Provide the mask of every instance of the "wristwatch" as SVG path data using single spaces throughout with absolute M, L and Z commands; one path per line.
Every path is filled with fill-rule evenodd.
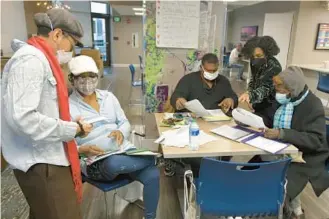
M 80 121 L 77 121 L 77 125 L 78 124 L 80 128 L 80 132 L 76 134 L 75 138 L 76 137 L 84 136 L 85 135 L 85 131 L 82 124 L 81 125 Z

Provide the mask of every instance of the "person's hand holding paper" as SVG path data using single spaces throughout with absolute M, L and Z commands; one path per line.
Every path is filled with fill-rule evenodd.
M 232 109 L 233 111 L 234 105 L 234 100 L 231 98 L 225 98 L 218 106 L 222 109 L 224 113 L 226 113 L 230 110 Z
M 176 102 L 176 109 L 179 110 L 185 109 L 185 105 L 187 101 L 186 100 L 185 98 L 178 98 Z

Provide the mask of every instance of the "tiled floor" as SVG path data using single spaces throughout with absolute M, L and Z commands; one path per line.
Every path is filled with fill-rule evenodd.
M 138 131 L 141 131 L 141 120 L 138 107 L 128 107 L 129 100 L 128 99 L 130 91 L 130 75 L 128 67 L 126 68 L 117 68 L 106 74 L 100 83 L 100 88 L 111 90 L 118 98 L 134 128 Z M 12 171 L 7 170 L 1 174 L 1 218 L 6 219 L 24 219 L 28 218 L 28 207 L 13 176 Z M 173 178 L 169 178 L 162 175 L 160 185 L 161 183 L 160 200 L 157 216 L 158 219 L 181 219 L 182 217 L 175 188 L 177 185 Z M 305 209 L 307 219 L 329 219 L 329 189 L 320 198 L 316 198 L 310 186 L 307 186 L 302 195 L 303 208 Z M 85 219 L 105 219 L 104 194 L 95 188 L 89 185 L 84 185 L 84 198 L 82 206 L 82 211 Z M 112 215 L 111 219 L 142 219 L 142 211 L 134 205 L 131 205 L 117 197 L 114 203 L 112 201 L 113 193 L 109 191 L 108 196 L 110 211 Z M 146 127 L 147 138 L 157 138 L 157 133 L 153 116 L 146 113 L 144 124 Z M 244 82 L 238 82 L 232 79 L 231 83 L 238 95 L 244 91 L 246 86 Z M 316 78 L 311 75 L 308 79 L 311 89 L 314 89 Z M 132 90 L 132 94 L 133 98 L 138 98 L 141 91 L 137 88 Z M 324 99 L 326 94 L 321 94 Z M 115 203 L 115 207 L 111 206 Z

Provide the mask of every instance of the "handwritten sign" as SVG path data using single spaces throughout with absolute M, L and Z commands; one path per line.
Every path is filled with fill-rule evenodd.
M 156 1 L 156 43 L 157 47 L 176 48 L 198 48 L 199 34 L 200 12 L 200 1 Z

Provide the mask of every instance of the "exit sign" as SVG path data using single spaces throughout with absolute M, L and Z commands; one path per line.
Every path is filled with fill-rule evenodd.
M 117 16 L 114 16 L 113 19 L 114 22 L 121 22 L 121 17 Z

